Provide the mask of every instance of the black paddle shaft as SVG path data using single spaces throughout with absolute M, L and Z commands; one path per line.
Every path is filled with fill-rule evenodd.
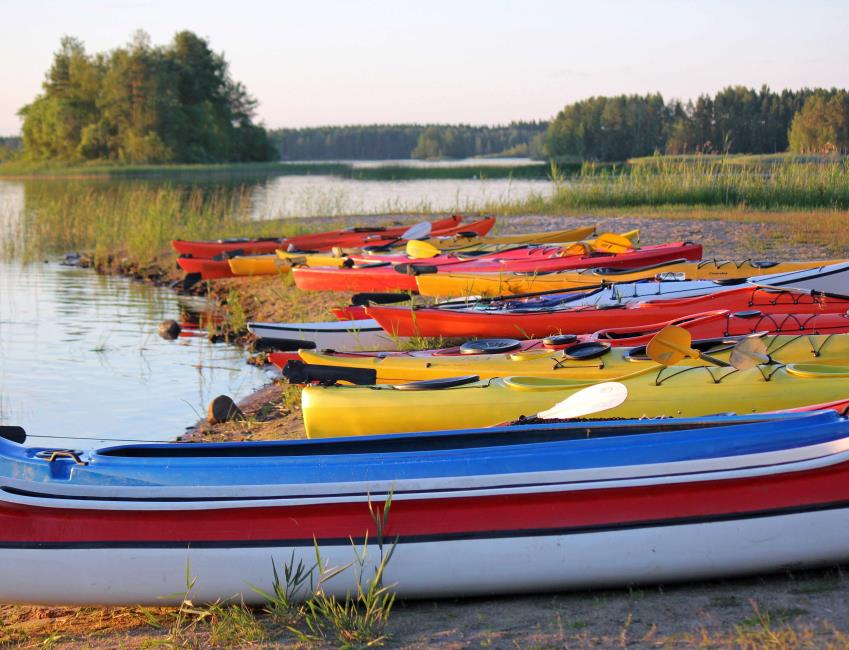
M 324 385 L 332 385 L 339 381 L 344 381 L 359 385 L 372 385 L 376 383 L 377 373 L 375 369 L 361 368 L 352 368 L 341 366 L 333 366 L 317 364 L 308 364 L 299 360 L 289 360 L 284 367 L 283 374 L 291 383 L 303 384 L 318 383 Z

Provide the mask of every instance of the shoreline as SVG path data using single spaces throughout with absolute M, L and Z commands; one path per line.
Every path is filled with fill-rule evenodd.
M 820 647 L 826 644 L 849 647 L 849 602 L 844 597 L 849 584 L 840 566 L 821 569 L 705 582 L 596 591 L 398 602 L 390 618 L 388 647 L 420 649 L 438 645 L 450 648 L 483 647 L 693 647 Z M 643 244 L 664 240 L 693 239 L 705 244 L 705 257 L 827 259 L 834 248 L 823 242 L 796 240 L 789 225 L 764 219 L 743 220 L 649 216 L 636 213 L 599 216 L 566 216 L 526 215 L 501 219 L 498 232 L 505 233 L 599 223 L 599 231 L 623 231 L 635 227 L 643 228 Z M 59 608 L 0 605 L 0 642 L 35 648 L 52 638 L 58 647 L 116 647 L 141 648 L 182 643 L 187 637 L 174 637 L 175 609 L 138 608 Z M 216 280 L 210 293 L 224 310 L 230 300 L 238 300 L 246 319 L 328 320 L 327 306 L 346 303 L 350 294 L 320 294 L 297 291 L 287 275 Z M 227 440 L 298 439 L 304 436 L 298 396 L 300 390 L 276 380 L 239 402 L 248 419 L 211 426 L 201 422 L 191 431 L 181 433 L 181 440 L 200 443 Z M 267 614 L 255 609 L 251 614 L 257 636 L 250 641 L 244 632 L 233 645 L 241 647 L 304 646 Z M 110 266 L 97 272 L 113 272 L 122 267 L 128 278 L 167 286 L 181 274 L 166 267 L 133 268 L 113 258 Z M 220 612 L 188 631 L 191 646 L 214 646 L 218 628 L 229 620 Z M 225 343 L 244 345 L 248 340 Z

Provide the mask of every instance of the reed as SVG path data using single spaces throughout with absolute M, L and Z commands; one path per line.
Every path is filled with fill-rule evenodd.
M 170 240 L 175 238 L 202 239 L 236 236 L 278 236 L 304 228 L 295 222 L 284 227 L 278 222 L 253 221 L 248 190 L 243 187 L 232 188 L 220 187 L 212 189 L 197 187 L 190 189 L 172 186 L 153 187 L 136 183 L 103 183 L 79 182 L 70 186 L 36 183 L 27 188 L 26 203 L 16 230 L 12 233 L 19 246 L 8 246 L 26 259 L 73 250 L 93 252 L 99 264 L 112 257 L 125 256 L 140 264 L 155 262 L 168 253 Z
M 729 159 L 705 157 L 704 159 L 682 160 L 660 158 L 652 164 L 635 164 L 623 169 L 599 168 L 587 163 L 579 175 L 559 182 L 552 198 L 540 206 L 547 212 L 556 212 L 574 208 L 682 205 L 715 206 L 746 206 L 763 209 L 792 208 L 812 209 L 817 208 L 849 209 L 849 162 L 841 160 L 819 164 L 791 161 L 776 161 L 768 165 L 746 165 Z

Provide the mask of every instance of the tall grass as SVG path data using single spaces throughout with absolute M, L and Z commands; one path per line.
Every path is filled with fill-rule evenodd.
M 559 183 L 552 199 L 533 205 L 548 212 L 579 208 L 679 205 L 722 206 L 746 206 L 762 209 L 791 208 L 820 208 L 849 209 L 849 161 L 818 164 L 790 161 L 771 165 L 768 169 L 758 165 L 741 165 L 722 158 L 706 158 L 686 161 L 660 158 L 652 164 L 636 164 L 621 170 L 599 169 L 590 164 L 585 165 L 580 175 Z
M 28 192 L 17 234 L 21 255 L 26 258 L 72 250 L 93 252 L 100 261 L 110 256 L 125 256 L 141 264 L 153 262 L 169 252 L 169 240 L 177 238 L 201 239 L 234 236 L 279 236 L 285 234 L 279 223 L 255 221 L 251 218 L 248 190 L 244 188 L 196 188 L 189 190 L 177 187 L 153 187 L 141 184 L 105 183 L 101 184 L 79 183 L 71 186 L 33 183 Z M 294 223 L 287 229 L 292 230 L 305 227 Z

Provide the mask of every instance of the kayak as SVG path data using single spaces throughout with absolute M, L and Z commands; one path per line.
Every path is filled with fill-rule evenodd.
M 688 262 L 676 261 L 646 266 L 638 269 L 612 269 L 598 268 L 564 272 L 530 274 L 499 272 L 495 273 L 445 272 L 416 276 L 418 292 L 424 296 L 446 297 L 457 296 L 497 296 L 570 289 L 601 283 L 628 282 L 645 279 L 662 279 L 717 280 L 743 279 L 762 274 L 766 269 L 782 273 L 813 268 L 830 262 L 787 262 L 702 260 L 698 262 Z
M 211 258 L 221 254 L 239 251 L 243 254 L 273 253 L 277 248 L 286 248 L 290 245 L 300 250 L 328 250 L 334 246 L 359 246 L 396 239 L 409 229 L 409 224 L 390 227 L 356 227 L 348 229 L 296 235 L 278 238 L 244 239 L 227 239 L 208 241 L 172 240 L 172 247 L 180 254 L 203 258 Z M 461 216 L 455 215 L 447 218 L 431 221 L 431 233 L 448 235 L 463 232 L 464 226 Z M 494 218 L 488 222 L 490 230 L 494 223 Z
M 613 347 L 614 341 L 583 341 L 557 345 L 558 340 L 570 337 L 554 337 L 548 340 L 519 341 L 507 339 L 478 341 L 476 345 L 413 352 L 345 354 L 322 350 L 304 349 L 297 352 L 305 363 L 327 366 L 373 369 L 377 374 L 376 382 L 382 384 L 397 384 L 405 382 L 475 375 L 483 379 L 515 375 L 605 381 L 657 365 L 646 356 L 645 344 L 635 347 Z M 849 366 L 849 335 L 839 334 L 820 335 L 779 335 L 762 337 L 769 355 L 777 364 L 808 363 Z M 727 362 L 732 348 L 740 337 L 695 340 L 692 345 L 702 352 Z M 704 361 L 685 357 L 680 365 L 706 365 Z M 508 349 L 504 352 L 475 353 L 476 349 Z
M 595 226 L 548 233 L 529 233 L 517 235 L 497 236 L 487 236 L 471 240 L 467 238 L 447 237 L 432 238 L 423 241 L 443 253 L 455 255 L 465 255 L 476 254 L 483 251 L 493 252 L 532 245 L 539 245 L 549 243 L 566 243 L 581 242 L 594 233 Z M 424 263 L 423 258 L 412 257 L 399 251 L 390 251 L 371 248 L 367 249 L 337 249 L 329 253 L 306 254 L 278 249 L 276 253 L 283 263 L 292 266 L 319 266 L 338 267 L 379 262 L 406 263 L 417 261 Z M 623 234 L 638 239 L 640 231 L 636 230 Z M 434 256 L 426 258 L 432 261 Z
M 249 331 L 260 339 L 271 342 L 279 349 L 287 350 L 310 349 L 331 349 L 340 351 L 361 350 L 396 350 L 407 338 L 390 336 L 373 319 L 359 319 L 328 322 L 300 323 L 249 322 L 247 326 Z
M 232 257 L 227 261 L 233 276 L 270 275 L 289 272 L 292 266 L 343 266 L 351 260 L 358 263 L 366 263 L 391 259 L 382 257 L 380 253 L 372 253 L 363 249 L 346 249 L 347 252 L 318 254 L 308 254 L 277 249 L 273 255 L 249 255 Z M 549 242 L 571 242 L 581 240 L 592 235 L 596 227 L 592 226 L 582 228 L 543 233 L 529 233 L 503 236 L 469 237 L 469 232 L 461 236 L 431 238 L 425 242 L 444 251 L 455 250 L 478 250 L 485 246 L 539 244 Z M 397 257 L 398 261 L 410 261 L 412 257 Z
M 748 286 L 736 287 L 732 286 L 703 295 L 678 299 L 654 300 L 636 299 L 620 306 L 604 306 L 600 308 L 589 306 L 570 307 L 567 301 L 561 306 L 524 306 L 521 301 L 501 301 L 488 308 L 481 306 L 458 307 L 448 303 L 438 306 L 412 308 L 387 305 L 369 305 L 365 312 L 387 330 L 402 336 L 438 337 L 539 338 L 561 333 L 588 334 L 615 324 L 625 327 L 649 325 L 708 311 L 727 310 L 734 312 L 757 311 L 765 315 L 782 314 L 845 313 L 849 307 L 849 299 L 822 297 L 785 291 L 764 289 Z
M 378 437 L 356 440 L 127 445 L 84 452 L 27 448 L 0 438 L 0 601 L 43 605 L 178 605 L 185 600 L 187 570 L 192 580 L 190 599 L 196 604 L 231 600 L 253 605 L 266 604 L 261 592 L 274 593 L 274 575 L 304 565 L 305 585 L 290 594 L 294 601 L 308 598 L 316 582 L 316 548 L 327 567 L 347 567 L 369 543 L 362 567 L 350 567 L 321 582 L 324 594 L 345 598 L 391 548 L 382 581 L 402 599 L 597 588 L 723 577 L 845 562 L 849 557 L 849 423 L 832 411 L 814 413 L 656 421 L 554 423 L 457 432 Z
M 300 267 L 292 269 L 296 285 L 303 290 L 321 290 L 365 292 L 396 291 L 417 292 L 416 276 L 441 270 L 449 267 L 453 270 L 532 272 L 598 267 L 625 268 L 680 258 L 697 259 L 701 257 L 701 245 L 685 242 L 677 242 L 655 246 L 648 246 L 622 253 L 593 253 L 573 255 L 563 255 L 563 248 L 551 246 L 528 247 L 482 255 L 472 259 L 464 259 L 459 256 L 446 255 L 426 260 L 426 264 L 416 263 L 395 264 L 381 262 L 346 268 L 322 267 Z
M 363 386 L 305 386 L 302 395 L 302 408 L 307 436 L 311 438 L 361 435 L 490 426 L 528 416 L 550 408 L 594 382 L 581 379 L 523 376 L 513 376 L 481 380 L 473 376 L 439 380 L 440 387 L 414 384 Z M 617 378 L 628 389 L 628 399 L 621 405 L 603 412 L 604 418 L 690 417 L 723 412 L 755 413 L 801 406 L 846 398 L 849 381 L 849 367 L 811 364 L 792 364 L 785 366 L 758 366 L 745 370 L 708 366 L 645 367 Z
M 849 263 L 843 262 L 806 270 L 784 273 L 777 273 L 752 277 L 748 281 L 757 286 L 780 288 L 811 292 L 841 297 L 849 297 Z
M 202 280 L 220 279 L 242 275 L 262 275 L 273 274 L 288 270 L 277 265 L 275 250 L 282 246 L 295 245 L 291 240 L 260 240 L 262 250 L 258 249 L 259 243 L 256 247 L 233 248 L 221 252 L 212 257 L 201 255 L 181 255 L 176 262 L 188 274 L 198 274 Z M 491 217 L 440 231 L 447 234 L 461 232 L 465 238 L 478 236 L 489 231 L 496 220 Z M 398 238 L 405 235 L 407 231 L 403 230 L 398 237 L 385 238 L 383 234 L 368 234 L 373 244 L 384 245 L 395 244 L 403 240 Z M 291 238 L 302 242 L 307 235 Z M 231 264 L 231 258 L 241 260 L 235 264 Z M 323 259 L 333 259 L 329 255 L 323 255 Z M 304 252 L 298 252 L 297 256 L 303 256 Z

